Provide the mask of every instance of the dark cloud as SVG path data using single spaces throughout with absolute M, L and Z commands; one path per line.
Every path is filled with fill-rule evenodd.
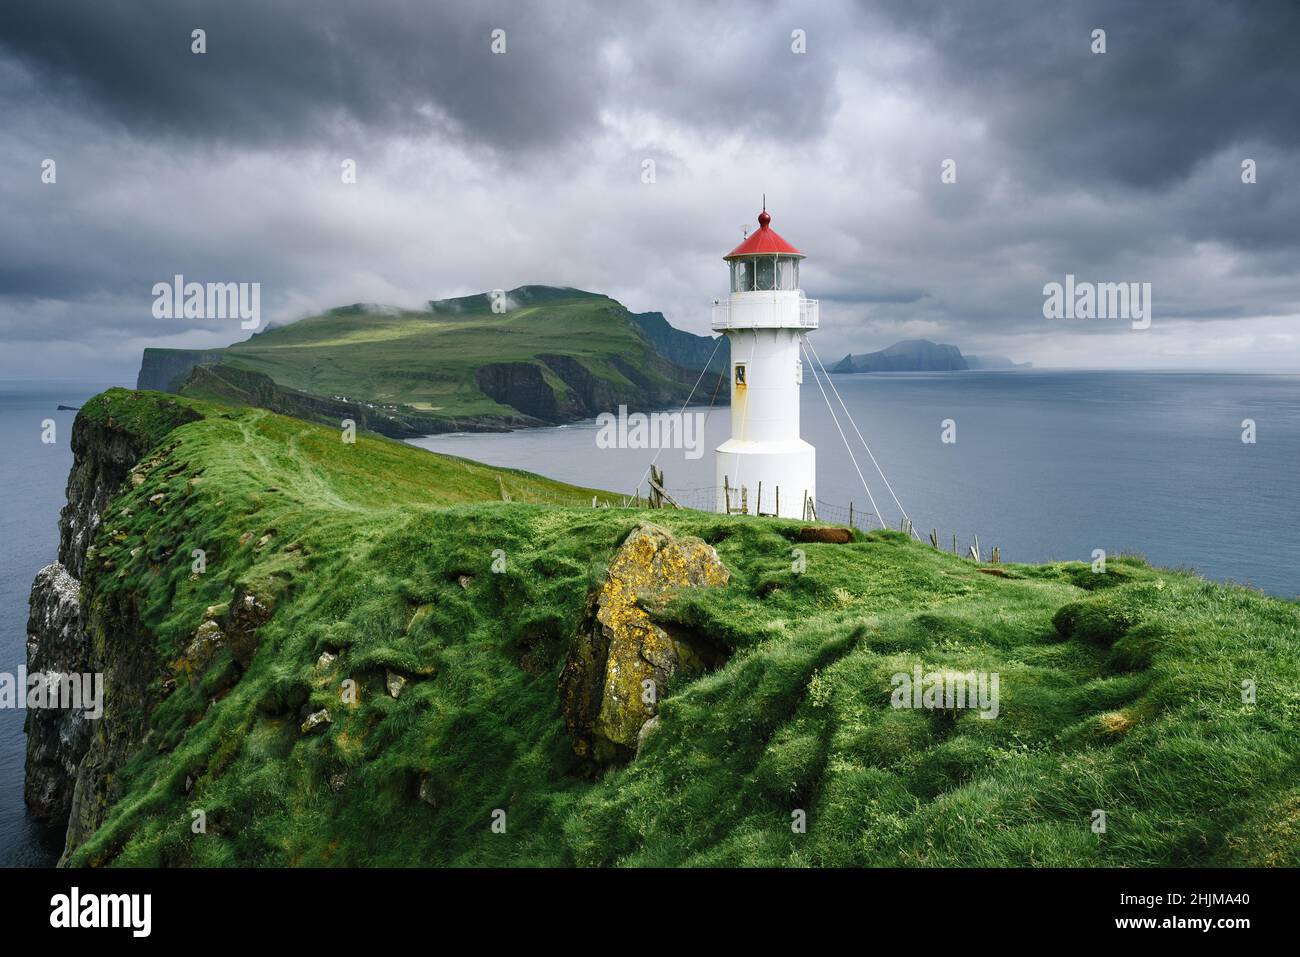
M 1262 142 L 1293 152 L 1300 144 L 1300 71 L 1295 64 L 1300 42 L 1300 5 L 1291 0 L 1175 2 L 1171 0 L 1043 3 L 949 3 L 938 0 L 892 0 L 885 6 L 895 27 L 924 38 L 931 46 L 935 83 L 992 124 L 997 136 L 1029 159 L 1044 185 L 1084 182 L 1095 187 L 1107 179 L 1137 189 L 1159 189 L 1179 182 L 1226 147 Z M 1106 53 L 1091 53 L 1091 33 L 1098 28 L 1106 31 Z
M 594 119 L 600 91 L 597 56 L 585 42 L 582 18 L 559 5 L 460 3 L 322 3 L 312 0 L 209 2 L 194 0 L 124 0 L 115 3 L 7 3 L 0 14 L 0 47 L 26 65 L 53 98 L 99 111 L 135 134 L 246 143 L 333 136 L 352 129 L 373 133 L 444 131 L 510 150 L 581 134 Z M 206 30 L 207 53 L 198 56 L 190 50 L 193 29 Z M 506 55 L 492 54 L 491 32 L 505 29 Z
M 1154 283 L 1159 332 L 1121 342 L 1139 358 L 1203 352 L 1210 329 L 1242 358 L 1300 307 L 1300 66 L 1300 6 L 1293 2 L 942 2 L 927 0 L 614 4 L 583 0 L 518 3 L 198 0 L 54 1 L 0 6 L 0 344 L 0 375 L 106 366 L 131 375 L 143 345 L 212 346 L 243 337 L 229 326 L 157 322 L 149 313 L 151 285 L 180 272 L 197 281 L 261 281 L 265 319 L 275 322 L 354 300 L 405 304 L 533 282 L 598 289 L 699 333 L 707 330 L 707 303 L 726 289 L 720 261 L 767 192 L 780 230 L 808 253 L 804 285 L 823 300 L 822 354 L 865 351 L 918 334 L 1042 362 L 1110 359 L 1119 345 L 1104 327 L 1044 326 L 1041 286 L 1064 276 Z M 339 158 L 358 159 L 358 185 L 340 185 Z M 41 158 L 58 158 L 59 184 L 39 184 Z M 1258 160 L 1259 184 L 1240 183 L 1242 158 Z M 190 30 L 207 30 L 208 53 L 190 53 Z M 1089 52 L 1090 31 L 1107 30 L 1107 54 Z M 940 183 L 942 159 L 958 161 L 958 183 Z M 506 55 L 490 53 L 492 29 L 506 30 Z M 806 31 L 807 53 L 791 52 L 794 29 Z M 644 160 L 656 161 L 657 183 L 640 181 Z
M 126 0 L 100 3 L 7 4 L 0 12 L 0 48 L 30 68 L 47 94 L 65 103 L 106 112 L 107 118 L 140 135 L 255 143 L 368 134 L 447 134 L 509 154 L 543 144 L 579 141 L 599 122 L 599 113 L 609 97 L 705 126 L 782 128 L 800 134 L 817 129 L 831 103 L 832 72 L 790 54 L 790 29 L 738 30 L 737 8 L 635 7 L 584 0 L 566 3 L 481 3 L 376 0 L 324 3 L 314 0 L 203 2 L 196 0 Z M 191 31 L 206 30 L 207 53 L 191 53 Z M 504 30 L 505 54 L 492 52 L 493 32 Z M 758 3 L 751 15 L 762 18 L 766 5 Z M 621 84 L 622 58 L 630 75 Z

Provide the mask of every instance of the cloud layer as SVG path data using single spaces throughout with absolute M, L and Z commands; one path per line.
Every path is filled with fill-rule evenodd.
M 280 322 L 353 300 L 414 305 L 433 298 L 535 282 L 603 290 L 635 309 L 660 309 L 679 327 L 705 332 L 710 299 L 726 292 L 720 256 L 736 242 L 766 192 L 776 228 L 809 254 L 803 286 L 823 301 L 819 351 L 827 358 L 919 334 L 1046 365 L 1300 368 L 1300 68 L 1300 9 L 1293 3 L 886 3 L 617 5 L 577 2 L 522 4 L 157 2 L 10 4 L 0 14 L 0 201 L 7 228 L 0 232 L 0 376 L 96 376 L 130 380 L 144 345 L 215 346 L 243 337 L 231 323 L 152 319 L 150 287 L 179 273 L 199 281 L 261 281 L 265 317 Z M 1156 320 L 1146 333 L 1115 323 L 1052 323 L 1042 318 L 1042 285 L 1070 274 L 1097 281 L 1151 281 Z M 1258 163 L 1258 183 L 1240 182 L 1244 158 Z M 193 29 L 206 30 L 207 53 L 191 53 Z M 57 161 L 57 183 L 40 182 L 44 159 Z M 1090 52 L 1095 28 L 1106 30 L 1106 53 Z M 955 161 L 956 183 L 941 183 L 941 163 Z M 342 182 L 343 161 L 356 161 L 357 183 Z M 505 30 L 505 53 L 491 52 L 496 29 Z M 806 53 L 792 52 L 792 32 L 806 35 Z M 645 161 L 655 161 L 655 182 L 642 182 Z

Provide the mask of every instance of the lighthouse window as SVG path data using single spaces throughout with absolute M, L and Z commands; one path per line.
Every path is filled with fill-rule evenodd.
M 792 257 L 779 257 L 776 264 L 777 272 L 777 281 L 776 288 L 780 290 L 794 290 L 798 288 L 798 261 Z
M 743 292 L 752 290 L 752 273 L 751 264 L 744 260 L 732 261 L 733 284 L 732 289 L 736 292 Z
M 735 383 L 742 386 L 746 384 L 746 369 L 745 364 L 735 364 Z
M 737 292 L 783 290 L 798 290 L 798 258 L 786 256 L 758 256 L 751 259 L 733 261 L 731 265 L 732 277 L 732 291 Z

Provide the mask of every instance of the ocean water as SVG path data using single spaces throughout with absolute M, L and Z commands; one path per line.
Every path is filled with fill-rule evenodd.
M 1004 561 L 1091 560 L 1094 549 L 1141 555 L 1159 566 L 1188 567 L 1213 580 L 1242 582 L 1286 598 L 1300 593 L 1300 375 L 1118 372 L 1037 371 L 835 375 L 832 382 L 922 538 L 935 528 L 946 548 L 955 533 L 963 553 L 977 534 L 984 555 L 998 545 Z M 597 448 L 597 423 L 502 434 L 458 434 L 413 440 L 422 447 L 501 465 L 527 469 L 573 483 L 629 493 L 641 485 L 653 451 Z M 802 435 L 817 448 L 819 515 L 843 521 L 852 501 L 857 525 L 873 521 L 862 513 L 879 513 L 895 529 L 901 515 L 829 388 L 830 397 L 877 507 L 873 509 L 817 384 L 806 375 L 801 398 Z M 658 453 L 668 489 L 685 503 L 703 507 L 713 499 L 713 449 L 728 436 L 730 411 L 723 406 L 707 414 L 701 458 L 675 448 Z M 1256 442 L 1242 442 L 1244 419 L 1255 420 Z M 943 422 L 954 421 L 956 442 L 943 443 Z
M 76 406 L 111 384 L 80 381 L 31 382 L 0 380 L 0 547 L 0 671 L 12 674 L 25 663 L 27 606 L 32 581 L 37 571 L 57 558 L 59 512 L 65 500 L 66 481 L 72 462 L 70 443 L 74 411 L 56 411 L 59 404 Z M 0 709 L 0 866 L 52 866 L 63 846 L 63 829 L 45 828 L 28 816 L 22 794 L 25 745 L 23 710 Z M 43 421 L 55 420 L 55 443 L 42 443 Z

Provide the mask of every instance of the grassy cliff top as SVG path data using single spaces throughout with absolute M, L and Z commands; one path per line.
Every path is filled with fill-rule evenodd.
M 151 734 L 113 784 L 121 791 L 104 824 L 74 855 L 73 863 L 200 865 L 1075 865 L 1300 864 L 1300 615 L 1296 604 L 1120 558 L 1099 576 L 1083 563 L 1001 566 L 1002 576 L 894 533 L 874 532 L 847 544 L 796 544 L 799 523 L 736 516 L 589 508 L 591 492 L 367 438 L 345 447 L 335 431 L 264 413 L 195 405 L 205 418 L 174 428 L 107 512 L 86 580 L 96 602 L 137 608 L 163 663 L 177 662 L 203 621 L 237 593 L 254 594 L 271 610 L 246 670 L 226 653 L 169 692 L 160 673 Z M 633 763 L 595 775 L 572 753 L 556 689 L 561 667 L 618 544 L 643 520 L 713 543 L 732 578 L 726 587 L 684 592 L 662 614 L 726 650 L 720 668 L 664 690 L 659 725 Z M 999 673 L 999 715 L 891 708 L 891 676 L 921 669 Z M 113 392 L 87 405 L 144 406 L 160 397 Z M 326 707 L 333 718 L 325 733 L 303 733 L 302 713 Z M 409 680 L 397 699 L 384 691 L 390 670 Z M 191 549 L 206 549 L 207 572 L 191 574 Z M 493 810 L 508 812 L 506 834 L 491 831 Z M 345 680 L 358 683 L 355 704 L 339 700 Z M 807 812 L 807 833 L 792 832 L 793 811 Z M 1106 833 L 1091 830 L 1093 810 L 1106 811 Z M 207 833 L 192 833 L 193 811 L 205 812 Z M 1256 703 L 1243 703 L 1242 682 L 1254 683 Z M 793 569 L 794 547 L 804 550 L 806 570 Z M 499 478 L 516 502 L 499 502 Z

